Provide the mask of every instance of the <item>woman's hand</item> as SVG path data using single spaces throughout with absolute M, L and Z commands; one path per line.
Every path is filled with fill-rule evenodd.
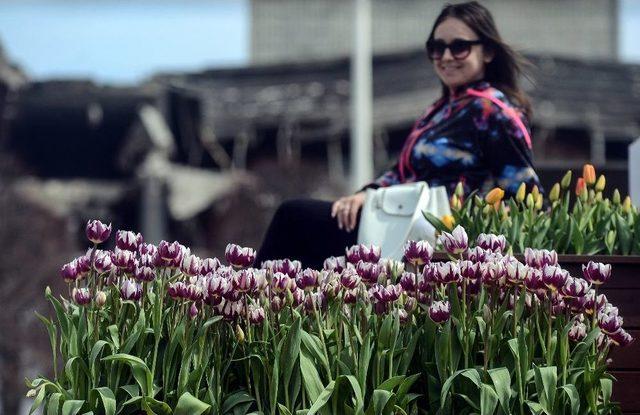
M 345 229 L 348 233 L 355 229 L 358 213 L 364 203 L 366 194 L 365 192 L 359 192 L 353 195 L 343 197 L 334 202 L 332 206 L 331 215 L 332 217 L 337 218 L 339 229 Z

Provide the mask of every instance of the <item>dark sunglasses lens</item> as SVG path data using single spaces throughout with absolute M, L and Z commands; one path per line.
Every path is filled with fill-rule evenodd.
M 431 42 L 427 42 L 427 50 L 428 56 L 432 59 L 440 59 L 444 54 L 444 53 L 446 46 L 444 42 L 432 41 Z
M 463 41 L 453 41 L 449 47 L 452 54 L 454 58 L 463 58 L 467 56 L 470 52 L 471 48 L 471 43 Z

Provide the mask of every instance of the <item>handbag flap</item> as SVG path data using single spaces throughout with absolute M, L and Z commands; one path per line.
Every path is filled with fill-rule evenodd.
M 385 188 L 380 200 L 382 210 L 387 214 L 397 216 L 413 216 L 423 190 L 425 186 L 407 186 L 399 185 Z

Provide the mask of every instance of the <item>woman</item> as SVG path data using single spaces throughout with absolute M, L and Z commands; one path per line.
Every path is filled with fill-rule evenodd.
M 518 78 L 521 72 L 521 58 L 501 39 L 490 12 L 476 1 L 465 3 L 445 6 L 436 20 L 426 43 L 427 54 L 442 84 L 442 95 L 415 124 L 405 143 L 397 163 L 389 170 L 355 194 L 343 197 L 332 203 L 313 200 L 296 200 L 283 203 L 275 214 L 257 258 L 256 265 L 267 259 L 289 258 L 300 260 L 304 266 L 319 268 L 324 258 L 333 255 L 342 255 L 345 248 L 356 243 L 358 219 L 365 197 L 366 189 L 424 180 L 431 186 L 446 186 L 451 194 L 458 182 L 462 182 L 466 193 L 476 189 L 483 193 L 498 185 L 509 196 L 513 195 L 523 181 L 529 188 L 540 183 L 533 167 L 528 121 L 531 112 L 528 100 L 518 85 Z

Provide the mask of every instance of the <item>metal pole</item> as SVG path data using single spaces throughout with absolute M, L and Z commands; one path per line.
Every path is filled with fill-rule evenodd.
M 351 126 L 350 130 L 351 144 L 350 158 L 351 162 L 351 181 L 350 186 L 352 190 L 358 189 L 373 179 L 372 113 L 373 109 L 372 94 L 372 62 L 371 27 L 371 0 L 354 0 L 355 30 L 351 61 Z

